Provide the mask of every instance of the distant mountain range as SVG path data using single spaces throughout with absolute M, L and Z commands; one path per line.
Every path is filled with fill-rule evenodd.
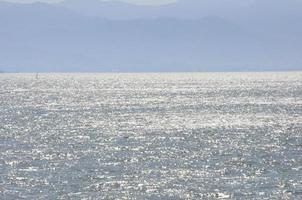
M 302 70 L 302 2 L 297 0 L 288 1 L 282 0 L 247 0 L 243 2 L 238 0 L 203 0 L 181 0 L 176 3 L 160 6 L 139 6 L 116 1 L 112 2 L 104 2 L 96 0 L 67 0 L 61 3 L 53 4 L 36 3 L 30 4 L 23 4 L 0 2 L 0 69 L 4 71 L 248 71 L 271 70 Z
M 302 1 L 296 0 L 216 0 L 179 0 L 175 3 L 159 6 L 139 6 L 119 1 L 84 0 L 66 0 L 56 5 L 84 15 L 110 19 L 131 19 L 154 18 L 165 18 L 190 19 L 198 19 L 209 16 L 226 17 L 234 18 L 241 17 L 245 18 L 261 19 L 283 15 L 301 15 L 302 9 Z

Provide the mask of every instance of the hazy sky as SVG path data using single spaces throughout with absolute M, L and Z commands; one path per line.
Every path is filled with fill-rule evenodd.
M 119 0 L 122 1 L 130 3 L 145 5 L 155 5 L 164 4 L 176 1 L 177 0 Z M 11 2 L 26 3 L 39 2 L 54 3 L 59 2 L 64 0 L 6 0 L 4 1 Z M 98 0 L 101 1 L 103 0 Z

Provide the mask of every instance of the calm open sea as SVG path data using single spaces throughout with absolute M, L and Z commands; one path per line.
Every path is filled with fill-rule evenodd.
M 169 199 L 173 200 L 182 199 L 302 199 L 302 72 L 290 73 L 193 73 L 135 74 L 0 74 L 0 199 Z

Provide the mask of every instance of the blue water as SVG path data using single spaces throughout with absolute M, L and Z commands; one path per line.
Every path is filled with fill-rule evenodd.
M 38 74 L 0 74 L 0 199 L 172 199 L 302 199 L 302 73 L 191 73 L 159 74 Z

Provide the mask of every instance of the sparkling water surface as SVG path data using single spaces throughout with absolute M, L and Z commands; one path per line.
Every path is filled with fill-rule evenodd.
M 289 73 L 218 73 L 124 74 L 0 74 L 0 199 L 165 199 L 302 199 L 302 72 Z

